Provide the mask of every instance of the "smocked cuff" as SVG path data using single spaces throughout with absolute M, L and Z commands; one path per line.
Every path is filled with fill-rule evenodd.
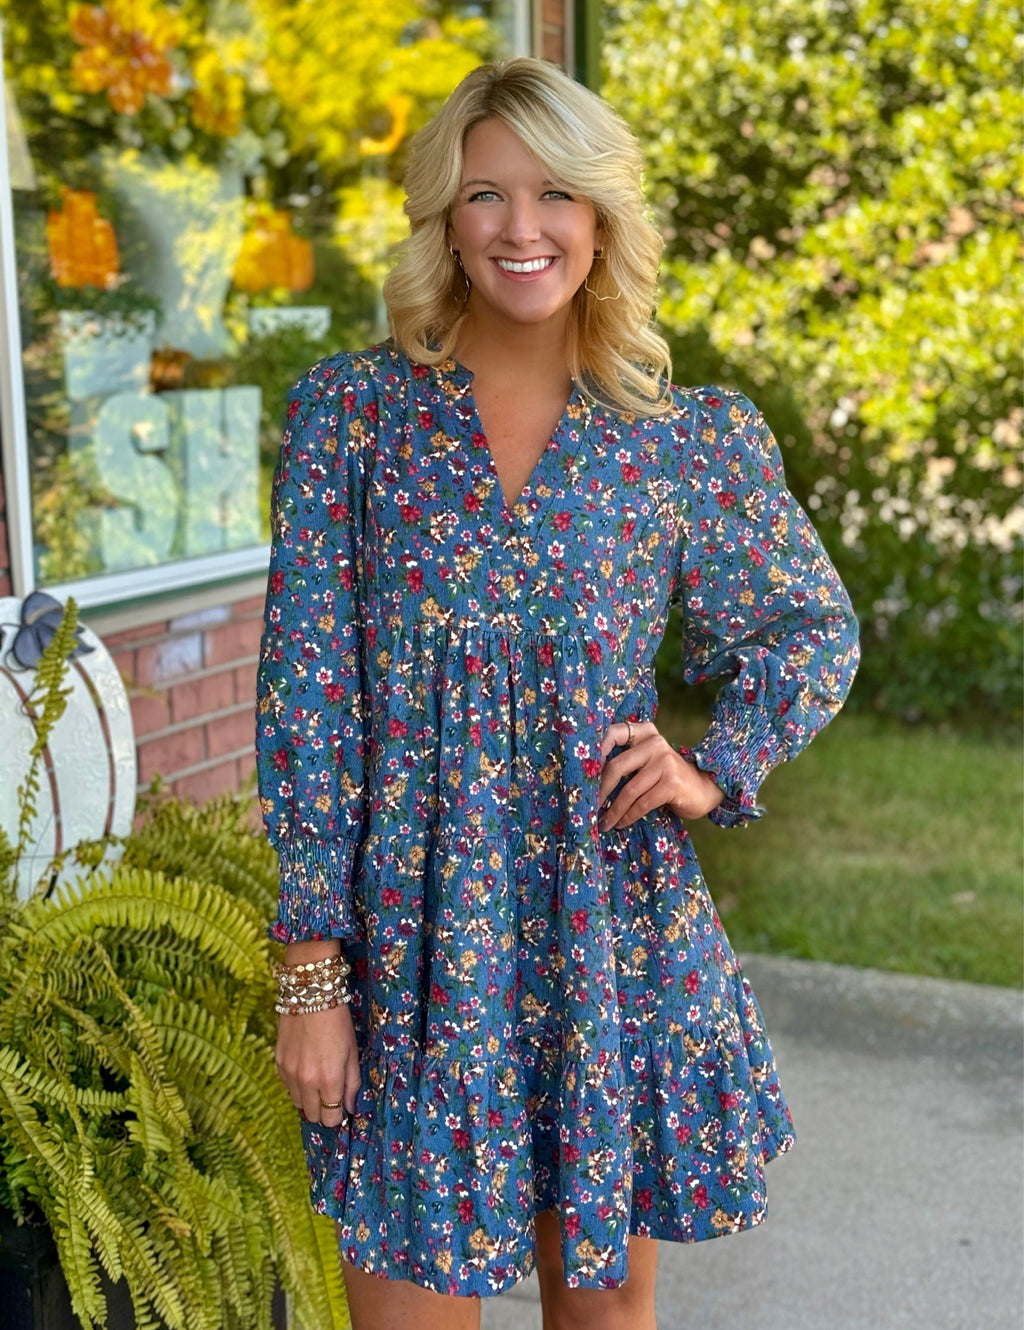
M 724 828 L 743 826 L 762 817 L 766 810 L 755 802 L 756 793 L 767 774 L 786 757 L 785 751 L 763 707 L 743 705 L 736 707 L 718 701 L 715 706 L 709 728 L 703 739 L 692 750 L 682 753 L 701 770 L 707 772 L 725 793 L 723 801 L 707 815 L 710 821 Z
M 330 841 L 308 839 L 278 843 L 277 848 L 280 866 L 280 890 L 278 916 L 267 928 L 268 936 L 282 942 L 321 940 L 329 938 L 354 939 L 365 937 L 365 928 L 355 909 L 353 887 L 355 860 L 360 841 L 340 837 Z

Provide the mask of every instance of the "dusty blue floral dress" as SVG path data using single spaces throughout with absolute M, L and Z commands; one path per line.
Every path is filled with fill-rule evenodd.
M 795 1139 L 758 1006 L 729 946 L 682 821 L 664 807 L 625 828 L 597 829 L 601 737 L 612 721 L 655 719 L 654 661 L 671 600 L 682 601 L 686 679 L 725 678 L 706 736 L 690 756 L 728 792 L 711 820 L 733 827 L 760 815 L 754 793 L 768 770 L 803 747 L 842 705 L 857 664 L 857 626 L 846 594 L 807 517 L 786 489 L 778 445 L 748 398 L 719 388 L 675 389 L 675 410 L 652 421 L 597 407 L 577 388 L 531 478 L 509 508 L 472 398 L 472 373 L 453 362 L 424 368 L 386 345 L 321 361 L 293 388 L 274 490 L 272 555 L 258 694 L 257 740 L 262 814 L 281 861 L 280 914 L 269 930 L 279 940 L 338 937 L 352 963 L 362 1082 L 355 1114 L 340 1130 L 301 1120 L 315 1207 L 337 1218 L 341 1254 L 365 1270 L 457 1295 L 498 1295 L 533 1269 L 535 1212 L 557 1207 L 567 1284 L 610 1288 L 624 1281 L 629 1233 L 686 1242 L 744 1230 L 765 1217 L 764 1164 Z

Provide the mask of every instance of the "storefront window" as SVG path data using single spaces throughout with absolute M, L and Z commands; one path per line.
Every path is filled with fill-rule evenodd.
M 408 140 L 475 63 L 510 51 L 517 5 L 416 0 L 222 0 L 107 0 L 99 5 L 0 0 L 4 29 L 5 100 L 13 207 L 35 582 L 52 585 L 149 569 L 148 585 L 173 585 L 176 563 L 251 549 L 255 568 L 264 541 L 268 491 L 288 387 L 305 367 L 330 349 L 357 347 L 386 332 L 379 294 L 390 245 L 404 233 L 400 183 Z

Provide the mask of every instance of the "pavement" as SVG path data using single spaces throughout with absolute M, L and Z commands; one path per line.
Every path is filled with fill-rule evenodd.
M 1018 991 L 754 955 L 739 958 L 761 1005 L 797 1135 L 796 1146 L 767 1166 L 768 1213 L 764 1224 L 747 1232 L 695 1244 L 659 1243 L 657 1330 L 1021 1330 L 1024 1318 L 1024 1008 Z M 482 1301 L 482 1330 L 543 1330 L 535 1275 L 504 1295 Z

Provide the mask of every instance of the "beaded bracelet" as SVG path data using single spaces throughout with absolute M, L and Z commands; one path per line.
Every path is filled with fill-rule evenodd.
M 274 976 L 278 985 L 278 995 L 274 1010 L 280 1014 L 303 1014 L 330 1009 L 339 1004 L 351 1002 L 352 996 L 344 982 L 351 970 L 351 965 L 338 954 L 306 963 L 288 966 L 279 964 L 274 967 Z

